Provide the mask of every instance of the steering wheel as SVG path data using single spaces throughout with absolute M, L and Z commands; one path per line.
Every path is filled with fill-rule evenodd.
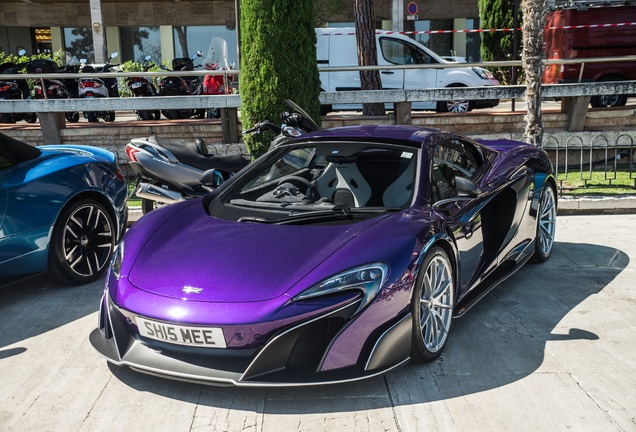
M 309 191 L 309 196 L 317 200 L 320 196 L 316 188 L 310 181 L 305 178 L 295 175 L 287 175 L 280 178 L 277 184 L 279 186 L 285 182 L 298 183 L 303 184 L 301 185 L 306 186 Z

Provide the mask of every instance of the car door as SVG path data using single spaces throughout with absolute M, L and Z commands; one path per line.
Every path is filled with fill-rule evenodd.
M 438 62 L 435 59 L 422 49 L 416 45 L 408 41 L 388 36 L 379 36 L 378 65 L 415 65 L 434 64 Z M 382 70 L 380 72 L 383 89 L 416 89 L 437 88 L 437 76 L 438 70 L 435 68 L 422 69 Z M 414 104 L 414 108 L 419 109 L 435 109 L 436 102 L 432 101 L 430 102 L 418 102 Z
M 485 263 L 483 221 L 482 211 L 488 202 L 475 197 L 465 197 L 459 195 L 457 177 L 462 177 L 471 180 L 478 170 L 480 161 L 471 152 L 469 147 L 460 140 L 448 137 L 432 147 L 430 159 L 431 187 L 431 199 L 437 212 L 445 221 L 456 243 L 459 256 L 458 269 L 460 292 L 464 292 L 470 289 Z

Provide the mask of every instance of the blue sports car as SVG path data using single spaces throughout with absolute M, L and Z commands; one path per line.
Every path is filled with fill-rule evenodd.
M 113 153 L 103 149 L 88 146 L 70 145 L 51 145 L 35 147 L 0 133 L 0 280 L 30 273 L 48 272 L 52 279 L 62 283 L 83 284 L 93 281 L 103 274 L 126 225 L 127 211 L 126 199 L 127 195 L 126 182 Z

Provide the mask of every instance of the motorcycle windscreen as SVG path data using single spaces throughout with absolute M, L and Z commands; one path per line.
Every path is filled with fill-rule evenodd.
M 227 42 L 222 38 L 214 36 L 211 40 L 206 56 L 203 61 L 203 66 L 216 64 L 220 66 L 225 69 L 229 69 L 228 61 L 227 46 Z

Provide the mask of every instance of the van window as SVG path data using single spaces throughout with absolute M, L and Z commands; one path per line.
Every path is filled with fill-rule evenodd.
M 434 59 L 421 49 L 404 41 L 392 38 L 384 37 L 380 37 L 380 47 L 382 55 L 386 61 L 397 65 L 418 64 L 426 64 L 437 63 Z

